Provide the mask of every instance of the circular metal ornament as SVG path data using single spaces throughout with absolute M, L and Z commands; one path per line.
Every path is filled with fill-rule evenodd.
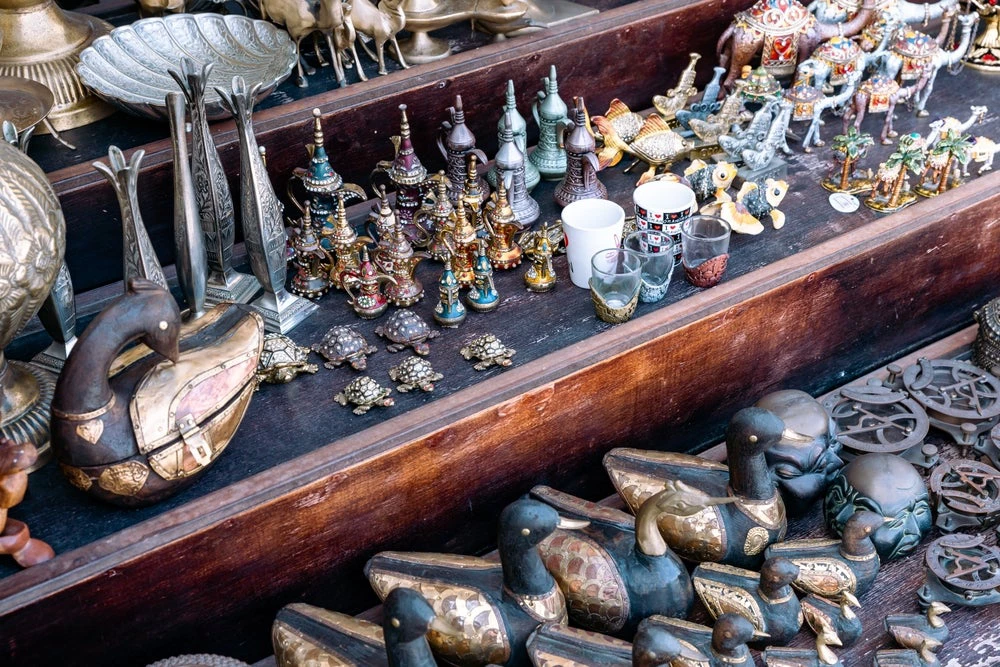
M 925 555 L 925 563 L 930 572 L 949 588 L 965 591 L 988 591 L 1000 587 L 1000 549 L 984 544 L 984 536 L 957 533 L 940 537 L 930 544 Z
M 950 359 L 929 360 L 922 358 L 917 363 L 906 368 L 902 374 L 903 387 L 927 412 L 933 425 L 951 434 L 959 445 L 973 445 L 976 436 L 991 429 L 1000 417 L 1000 380 L 968 362 Z
M 928 433 L 930 424 L 926 411 L 904 392 L 888 388 L 878 383 L 843 388 L 824 402 L 824 407 L 835 423 L 837 438 L 845 448 L 857 453 L 898 453 L 920 445 Z
M 1000 472 L 991 466 L 977 461 L 964 459 L 944 462 L 935 467 L 929 478 L 929 487 L 936 502 L 938 528 L 949 532 L 963 527 L 984 528 L 1000 522 Z

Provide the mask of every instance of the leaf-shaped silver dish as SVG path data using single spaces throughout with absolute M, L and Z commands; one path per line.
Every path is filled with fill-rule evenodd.
M 76 69 L 81 79 L 96 95 L 127 112 L 146 118 L 166 120 L 164 101 L 167 92 L 181 90 L 168 73 L 169 69 L 179 70 L 182 57 L 192 58 L 197 69 L 209 62 L 214 65 L 206 87 L 205 101 L 208 118 L 215 121 L 229 116 L 220 103 L 215 87 L 230 88 L 233 76 L 242 75 L 249 89 L 258 82 L 263 84 L 256 101 L 263 99 L 290 75 L 296 59 L 295 46 L 285 31 L 270 23 L 241 16 L 204 13 L 195 15 L 181 14 L 139 20 L 130 25 L 117 28 L 96 40 L 82 52 Z

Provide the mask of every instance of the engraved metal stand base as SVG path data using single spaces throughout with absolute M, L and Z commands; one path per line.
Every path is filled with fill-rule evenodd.
M 75 337 L 67 343 L 54 342 L 47 348 L 33 357 L 31 363 L 34 365 L 58 375 L 61 371 L 65 362 L 77 339 Z
M 249 303 L 254 296 L 261 290 L 261 285 L 255 276 L 232 271 L 227 282 L 215 281 L 210 277 L 207 284 L 205 301 L 207 307 L 213 307 L 221 302 Z
M 2 409 L 3 418 L 0 424 L 0 435 L 16 442 L 29 442 L 35 446 L 38 451 L 38 459 L 28 472 L 32 472 L 42 467 L 51 457 L 49 421 L 51 401 L 54 393 L 56 378 L 49 372 L 30 364 L 18 361 L 7 361 L 0 353 L 0 386 L 3 390 Z
M 261 297 L 249 304 L 264 317 L 265 331 L 286 334 L 310 315 L 318 309 L 318 305 L 306 299 L 291 294 L 283 290 L 277 295 L 265 292 Z

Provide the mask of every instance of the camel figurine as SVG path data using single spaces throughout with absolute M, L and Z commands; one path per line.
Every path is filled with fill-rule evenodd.
M 958 4 L 957 0 L 942 0 L 929 4 L 908 2 L 901 0 L 896 0 L 886 5 L 882 11 L 886 12 L 897 26 L 907 24 L 925 22 L 940 18 L 945 14 L 956 9 Z M 852 18 L 859 7 L 860 3 L 854 0 L 814 0 L 806 7 L 820 21 L 827 23 L 838 23 Z
M 958 45 L 953 49 L 949 50 L 939 47 L 931 57 L 930 63 L 926 66 L 932 71 L 930 77 L 926 85 L 914 101 L 918 117 L 924 117 L 930 114 L 925 108 L 933 89 L 937 74 L 944 67 L 948 67 L 951 74 L 958 74 L 954 68 L 970 51 L 979 21 L 979 13 L 959 14 L 958 19 L 960 26 L 960 37 Z
M 970 162 L 983 163 L 976 174 L 980 175 L 991 170 L 995 156 L 1000 150 L 1000 144 L 989 138 L 982 136 L 977 136 L 972 139 L 972 144 L 969 150 L 969 161 L 963 167 L 963 176 L 968 176 L 968 169 Z
M 29 481 L 27 471 L 37 460 L 38 455 L 35 447 L 29 443 L 20 443 L 4 438 L 0 438 L 0 554 L 11 555 L 20 567 L 28 567 L 51 559 L 54 555 L 52 548 L 45 542 L 31 537 L 27 524 L 8 517 L 8 510 L 22 501 Z
M 812 152 L 812 146 L 821 147 L 825 145 L 820 134 L 820 127 L 823 123 L 821 117 L 824 112 L 831 109 L 836 113 L 841 110 L 852 100 L 861 80 L 863 72 L 855 69 L 850 75 L 839 93 L 833 95 L 823 96 L 819 89 L 806 84 L 794 87 L 787 93 L 786 98 L 795 103 L 795 114 L 792 118 L 793 121 L 810 121 L 809 125 L 801 143 L 804 152 L 808 153 Z
M 845 133 L 852 119 L 855 128 L 859 130 L 866 114 L 885 113 L 885 118 L 879 139 L 883 145 L 890 145 L 892 139 L 898 135 L 893 128 L 893 114 L 898 103 L 912 100 L 926 84 L 931 74 L 925 69 L 918 80 L 914 84 L 904 87 L 893 79 L 882 75 L 877 75 L 861 83 L 851 102 L 844 114 L 843 129 Z
M 982 123 L 988 110 L 988 106 L 974 105 L 970 107 L 970 117 L 964 122 L 956 118 L 951 116 L 938 119 L 930 123 L 931 130 L 925 140 L 929 149 L 935 145 L 940 137 L 949 131 L 954 131 L 960 134 L 965 134 L 970 130 L 972 126 L 978 123 Z
M 369 56 L 378 63 L 378 73 L 382 75 L 388 74 L 385 64 L 384 48 L 386 43 L 390 41 L 395 50 L 395 55 L 402 68 L 406 69 L 410 66 L 406 62 L 397 41 L 397 34 L 406 26 L 406 18 L 402 8 L 403 0 L 380 0 L 377 6 L 369 0 L 352 0 L 354 6 L 352 12 L 353 23 L 358 33 L 371 39 L 374 43 L 374 53 L 362 39 L 362 46 Z
M 332 34 L 343 29 L 353 32 L 350 22 L 351 4 L 335 0 L 319 0 L 317 10 L 313 12 L 313 4 L 307 0 L 260 0 L 259 10 L 262 18 L 285 28 L 295 45 L 297 58 L 297 75 L 296 82 L 299 87 L 307 87 L 306 75 L 312 75 L 316 70 L 304 62 L 300 44 L 305 38 L 318 33 L 324 34 L 331 50 L 331 59 L 338 82 L 341 86 L 346 85 L 346 77 L 341 59 L 332 42 Z M 361 79 L 365 78 L 359 67 Z
M 918 196 L 909 187 L 908 177 L 910 173 L 922 173 L 927 156 L 924 140 L 918 133 L 902 136 L 895 150 L 878 168 L 873 181 L 871 193 L 864 202 L 867 207 L 883 213 L 890 213 L 901 209 L 915 202 Z
M 822 23 L 816 20 L 798 0 L 760 0 L 749 9 L 737 14 L 733 22 L 718 40 L 717 51 L 720 65 L 729 69 L 723 86 L 730 91 L 744 68 L 756 54 L 761 53 L 761 65 L 776 77 L 793 74 L 797 60 L 805 60 L 819 44 L 836 36 L 853 36 L 866 27 L 875 17 L 874 5 L 865 5 L 848 21 L 841 23 Z

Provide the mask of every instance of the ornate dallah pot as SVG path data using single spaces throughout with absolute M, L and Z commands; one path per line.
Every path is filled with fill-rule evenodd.
M 797 58 L 799 36 L 816 22 L 816 18 L 800 3 L 795 0 L 761 0 L 745 11 L 738 14 L 736 18 L 737 24 L 763 35 L 763 47 L 761 55 L 761 66 L 776 78 L 793 74 Z
M 851 74 L 856 71 L 861 64 L 864 53 L 856 42 L 846 37 L 837 36 L 819 45 L 814 51 L 811 57 L 828 65 L 830 69 L 829 84 L 835 86 L 846 83 Z
M 34 467 L 39 467 L 49 458 L 49 410 L 55 379 L 50 373 L 20 362 L 7 362 L 2 351 L 23 326 L 39 309 L 54 284 L 63 260 L 65 245 L 65 225 L 60 204 L 46 176 L 36 163 L 5 141 L 0 141 L 0 229 L 5 240 L 0 246 L 0 262 L 5 268 L 0 279 L 0 407 L 0 435 L 19 443 L 31 443 L 39 450 L 39 458 Z

